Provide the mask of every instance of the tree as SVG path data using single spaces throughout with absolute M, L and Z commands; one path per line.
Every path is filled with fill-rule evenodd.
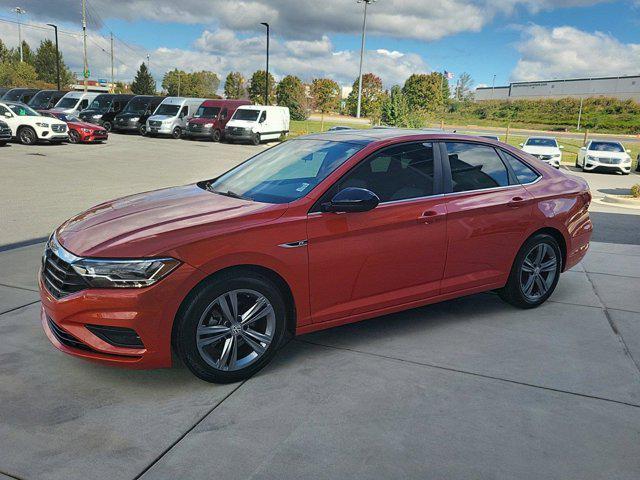
M 154 78 L 152 77 L 146 64 L 143 62 L 140 66 L 132 83 L 131 84 L 131 92 L 138 95 L 154 95 L 156 86 Z
M 301 80 L 296 76 L 288 75 L 279 82 L 276 88 L 276 98 L 278 105 L 288 107 L 290 112 L 290 116 L 292 120 L 306 120 L 307 116 L 305 105 L 305 90 Z
M 129 88 L 128 89 L 126 84 L 120 81 L 116 81 L 114 86 L 113 89 L 113 93 L 118 94 L 126 94 L 131 93 L 130 89 Z
M 448 80 L 439 72 L 433 72 L 429 74 L 413 74 L 406 80 L 402 90 L 407 99 L 408 104 L 410 109 L 418 109 L 426 111 L 435 111 L 447 101 L 450 95 Z
M 36 86 L 38 82 L 36 72 L 33 66 L 24 62 L 4 62 L 0 64 L 0 85 L 7 87 L 29 87 Z
M 425 119 L 423 114 L 418 110 L 411 110 L 400 86 L 394 85 L 383 103 L 381 117 L 383 123 L 387 125 L 403 128 L 419 128 L 425 126 Z
M 9 62 L 11 59 L 11 52 L 6 46 L 2 40 L 0 38 L 0 63 Z
M 184 96 L 185 89 L 187 80 L 187 73 L 181 70 L 175 69 L 165 73 L 162 83 L 162 88 L 166 91 L 169 96 Z
M 244 76 L 239 72 L 230 72 L 225 79 L 224 94 L 227 99 L 239 99 L 246 98 L 247 93 L 245 84 L 246 82 Z
M 334 81 L 327 78 L 317 78 L 319 79 L 314 79 L 311 85 L 311 94 L 313 101 L 313 107 L 321 112 L 321 131 L 324 127 L 324 114 L 338 109 L 340 101 L 340 86 Z
M 57 84 L 56 57 L 56 51 L 55 44 L 48 39 L 41 42 L 35 54 L 33 62 L 39 80 L 52 84 Z M 60 70 L 61 88 L 71 85 L 74 80 L 73 75 L 66 65 L 60 52 Z
M 460 101 L 464 100 L 468 100 L 472 97 L 471 86 L 473 84 L 473 80 L 469 73 L 464 72 L 460 76 L 458 80 L 455 92 L 455 98 Z
M 28 64 L 33 65 L 35 57 L 30 47 L 24 39 L 22 42 L 23 58 L 23 62 Z M 11 53 L 12 61 L 16 62 L 20 62 L 20 50 L 19 46 L 11 49 Z
M 265 84 L 266 72 L 263 70 L 254 71 L 249 83 L 248 92 L 250 100 L 257 104 L 264 104 L 265 98 Z M 269 73 L 269 81 L 268 104 L 274 103 L 275 99 L 275 81 L 272 75 Z
M 188 75 L 188 90 L 184 93 L 188 96 L 206 98 L 218 98 L 217 91 L 220 83 L 220 79 L 216 73 L 209 71 L 203 70 L 201 71 L 195 72 Z
M 362 78 L 361 116 L 368 117 L 374 119 L 379 119 L 381 114 L 382 102 L 384 95 L 382 80 L 377 76 L 372 73 L 365 73 Z M 350 115 L 355 116 L 357 113 L 357 104 L 359 80 L 356 79 L 353 84 L 353 88 L 346 101 L 347 110 Z

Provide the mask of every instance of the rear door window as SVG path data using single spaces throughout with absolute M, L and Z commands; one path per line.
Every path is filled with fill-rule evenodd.
M 534 170 L 522 161 L 511 154 L 501 149 L 501 154 L 506 160 L 509 164 L 515 174 L 517 179 L 520 184 L 526 184 L 534 182 L 540 175 Z
M 493 147 L 471 143 L 455 142 L 445 142 L 451 172 L 452 192 L 461 192 L 508 186 L 509 182 L 509 171 Z

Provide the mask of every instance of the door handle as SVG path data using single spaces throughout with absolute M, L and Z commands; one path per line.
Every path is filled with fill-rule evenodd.
M 517 208 L 526 205 L 527 201 L 522 197 L 518 196 L 512 198 L 508 203 L 507 201 L 507 206 L 511 207 L 512 208 Z
M 445 214 L 434 210 L 430 210 L 424 212 L 417 220 L 418 223 L 423 224 L 431 224 L 435 223 L 443 218 L 444 218 Z

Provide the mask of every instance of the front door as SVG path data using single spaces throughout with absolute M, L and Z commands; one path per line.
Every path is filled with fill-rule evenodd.
M 515 175 L 502 160 L 493 147 L 469 142 L 445 142 L 444 147 L 449 161 L 445 168 L 449 192 L 446 197 L 448 240 L 447 263 L 442 284 L 442 294 L 466 290 L 506 281 L 515 256 L 531 227 L 532 219 L 532 197 L 518 181 Z
M 446 242 L 446 228 L 444 198 L 440 193 L 440 162 L 434 155 L 433 143 L 420 142 L 403 144 L 385 148 L 369 156 L 332 186 L 318 203 L 328 201 L 339 191 L 347 187 L 357 187 L 369 189 L 378 195 L 381 202 L 378 207 L 368 212 L 352 213 L 323 213 L 314 208 L 308 217 L 308 243 L 311 311 L 314 322 L 324 322 L 421 300 L 438 294 L 445 264 Z

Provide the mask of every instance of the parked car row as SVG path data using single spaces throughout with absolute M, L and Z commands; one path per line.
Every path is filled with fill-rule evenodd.
M 590 140 L 587 144 L 579 149 L 576 160 L 575 166 L 587 172 L 595 170 L 617 172 L 627 175 L 631 172 L 631 163 L 630 151 L 617 141 L 601 140 Z M 562 156 L 563 146 L 558 144 L 557 138 L 538 136 L 528 138 L 525 142 L 520 144 L 521 149 L 548 164 L 559 169 Z
M 34 111 L 52 114 L 47 116 L 67 123 L 70 141 L 75 143 L 107 140 L 109 131 L 132 132 L 150 136 L 169 136 L 176 139 L 183 137 L 190 139 L 209 139 L 216 142 L 226 140 L 232 142 L 238 141 L 249 142 L 256 145 L 263 141 L 277 139 L 289 133 L 289 111 L 287 107 L 253 105 L 247 100 L 235 100 L 115 94 L 104 94 L 93 92 L 42 90 L 18 88 L 0 90 L 1 100 L 14 104 L 21 104 L 31 108 L 22 111 L 21 117 L 31 117 Z M 11 135 L 23 143 L 35 142 L 52 138 L 36 129 L 32 123 L 47 123 L 35 120 L 28 125 L 31 129 L 21 136 L 17 131 L 28 122 L 15 120 Z M 11 111 L 7 103 L 6 110 Z

